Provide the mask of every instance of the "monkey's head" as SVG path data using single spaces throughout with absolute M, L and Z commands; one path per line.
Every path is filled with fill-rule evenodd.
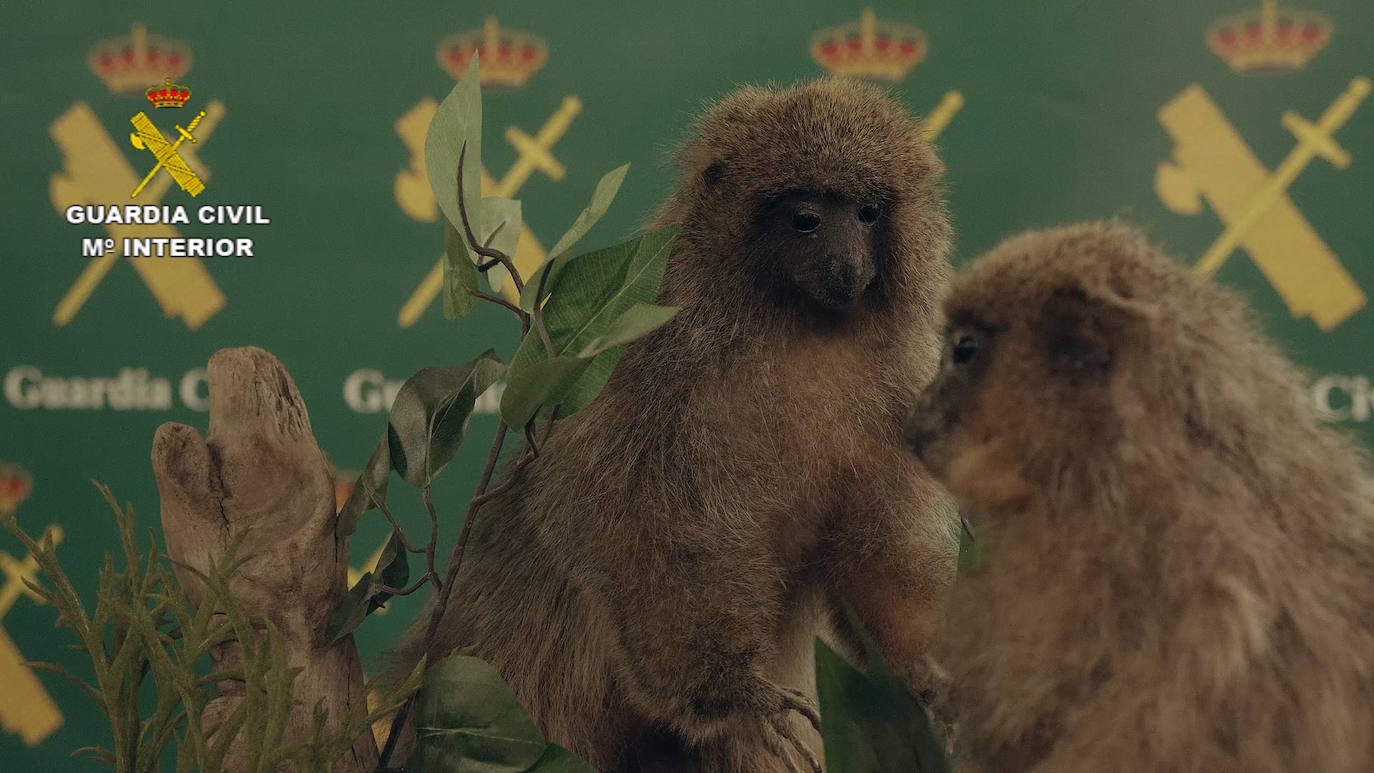
M 824 79 L 784 89 L 745 87 L 707 109 L 678 153 L 683 178 L 677 192 L 657 215 L 659 223 L 681 223 L 680 239 L 690 248 L 674 250 L 664 286 L 679 302 L 780 309 L 804 315 L 846 316 L 863 307 L 882 308 L 914 295 L 934 309 L 935 290 L 944 281 L 949 228 L 938 188 L 942 167 L 924 136 L 919 121 L 885 92 L 856 82 Z
M 920 397 L 904 428 L 907 443 L 965 504 L 984 510 L 1027 504 L 1027 497 L 1063 497 L 1108 486 L 1104 477 L 1147 468 L 1177 471 L 1184 460 L 1217 450 L 1218 438 L 1233 437 L 1268 403 L 1270 412 L 1297 401 L 1284 396 L 1290 370 L 1255 332 L 1242 301 L 1214 284 L 1196 278 L 1183 266 L 1152 248 L 1138 231 L 1116 223 L 1086 223 L 1019 235 L 997 246 L 956 281 L 946 302 L 946 345 L 938 375 Z

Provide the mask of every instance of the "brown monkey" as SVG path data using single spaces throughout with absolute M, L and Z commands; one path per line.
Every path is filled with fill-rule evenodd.
M 680 152 L 682 186 L 660 209 L 656 224 L 680 224 L 658 302 L 683 309 L 666 327 L 628 347 L 599 399 L 558 426 L 512 491 L 482 508 L 434 657 L 458 649 L 495 663 L 546 735 L 607 771 L 654 770 L 769 771 L 819 768 L 820 742 L 815 729 L 813 643 L 843 604 L 852 605 L 895 666 L 915 664 L 939 618 L 938 604 L 954 572 L 954 506 L 902 446 L 901 429 L 912 388 L 933 376 L 939 349 L 935 320 L 947 276 L 950 229 L 938 186 L 943 169 L 914 118 L 883 92 L 851 82 L 824 80 L 785 89 L 743 88 L 709 108 Z M 419 656 L 414 642 L 402 662 Z
M 1030 233 L 1007 240 L 958 280 L 945 306 L 950 328 L 942 368 L 908 421 L 907 436 L 915 451 L 966 505 L 988 549 L 983 568 L 957 583 L 940 652 L 954 679 L 953 697 L 974 769 L 984 771 L 1309 771 L 1365 773 L 1374 769 L 1374 486 L 1363 450 L 1317 420 L 1299 371 L 1260 335 L 1239 298 L 1156 252 L 1136 230 L 1098 222 Z

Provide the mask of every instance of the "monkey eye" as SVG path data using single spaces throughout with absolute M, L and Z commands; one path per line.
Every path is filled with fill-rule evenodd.
M 868 204 L 861 207 L 858 211 L 858 218 L 862 223 L 869 224 L 875 223 L 880 214 L 880 207 L 876 204 Z
M 799 231 L 805 233 L 809 233 L 817 229 L 820 225 L 821 219 L 818 215 L 810 212 L 798 212 L 793 217 L 792 221 L 795 228 Z
M 951 354 L 953 362 L 958 365 L 963 365 L 972 361 L 979 352 L 979 343 L 973 335 L 965 333 L 958 336 L 954 341 L 951 348 Z

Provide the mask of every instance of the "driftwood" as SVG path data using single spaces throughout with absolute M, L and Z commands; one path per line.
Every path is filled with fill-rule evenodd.
M 169 557 L 206 571 L 208 556 L 220 557 L 231 535 L 251 526 L 239 555 L 254 557 L 239 570 L 230 586 L 234 599 L 246 613 L 269 619 L 282 634 L 290 666 L 303 668 L 294 685 L 295 707 L 288 723 L 286 742 L 303 738 L 311 726 L 313 708 L 321 698 L 330 715 L 326 733 L 335 737 L 352 712 L 366 712 L 363 670 L 351 635 L 328 647 L 324 638 L 325 620 L 346 591 L 347 539 L 335 534 L 335 502 L 331 473 L 313 436 L 306 408 L 289 374 L 275 357 L 260 348 L 223 349 L 211 357 L 207 370 L 210 404 L 209 429 L 204 441 L 194 427 L 166 422 L 155 433 L 152 462 L 161 496 L 161 515 Z M 335 772 L 370 772 L 377 768 L 378 752 L 370 731 L 364 731 L 334 768 Z M 242 700 L 242 683 L 222 682 L 204 714 L 205 728 L 215 728 Z M 178 568 L 178 579 L 193 604 L 199 605 L 206 595 L 194 573 Z M 239 654 L 234 642 L 218 646 L 212 656 L 215 669 L 231 666 Z M 242 770 L 242 761 L 230 750 L 225 770 Z

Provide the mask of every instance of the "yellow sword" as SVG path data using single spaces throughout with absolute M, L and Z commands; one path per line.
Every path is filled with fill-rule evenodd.
M 1345 125 L 1363 100 L 1374 90 L 1374 85 L 1367 77 L 1356 77 L 1323 113 L 1315 125 L 1290 112 L 1283 114 L 1281 124 L 1294 134 L 1298 142 L 1257 192 L 1253 194 L 1242 215 L 1231 223 L 1195 264 L 1193 272 L 1206 277 L 1214 276 L 1251 227 L 1267 213 L 1313 158 L 1321 156 L 1338 169 L 1345 169 L 1350 163 L 1350 156 L 1334 141 L 1334 133 Z
M 189 124 L 185 130 L 179 124 L 175 127 L 181 135 L 159 159 L 156 165 L 133 191 L 131 198 L 136 197 L 163 165 L 166 159 L 172 156 L 183 141 L 188 139 L 194 143 L 196 139 L 190 132 L 194 131 L 197 125 L 206 114 L 202 110 Z M 143 143 L 139 138 L 136 132 L 130 135 L 132 145 L 141 149 L 145 147 Z

